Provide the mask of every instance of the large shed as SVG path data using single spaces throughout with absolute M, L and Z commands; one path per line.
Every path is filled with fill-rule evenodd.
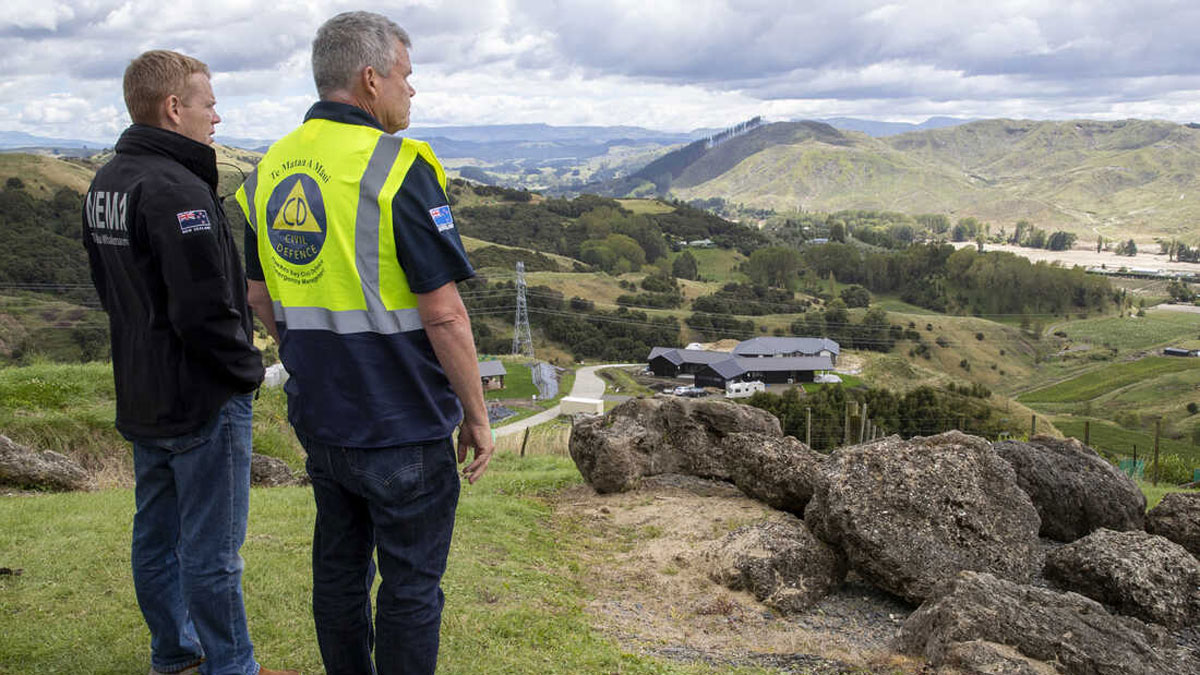
M 818 373 L 833 370 L 833 360 L 828 356 L 806 356 L 798 357 L 754 358 L 750 357 L 731 357 L 702 367 L 695 376 L 697 386 L 725 388 L 727 382 L 759 380 L 765 383 L 788 384 L 814 381 Z
M 694 375 L 705 366 L 709 364 L 731 358 L 731 354 L 727 352 L 718 352 L 703 350 L 654 347 L 648 358 L 648 367 L 658 377 L 677 377 L 681 375 Z
M 799 337 L 756 337 L 739 343 L 733 350 L 733 355 L 740 357 L 765 358 L 827 356 L 835 366 L 841 348 L 837 342 L 829 338 Z

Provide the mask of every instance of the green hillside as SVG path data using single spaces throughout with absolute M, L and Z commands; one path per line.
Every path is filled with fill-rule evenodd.
M 880 209 L 919 213 L 950 213 L 956 218 L 972 216 L 1009 230 L 1017 219 L 1028 219 L 1041 228 L 1070 230 L 1088 241 L 1098 233 L 1110 238 L 1133 236 L 1145 241 L 1157 236 L 1197 237 L 1193 224 L 1200 216 L 1200 130 L 1165 122 L 1140 120 L 1040 122 L 1024 120 L 990 120 L 878 139 L 813 123 L 777 123 L 763 126 L 694 157 L 671 185 L 671 194 L 687 200 L 719 197 L 745 206 L 778 210 L 833 211 L 844 209 Z

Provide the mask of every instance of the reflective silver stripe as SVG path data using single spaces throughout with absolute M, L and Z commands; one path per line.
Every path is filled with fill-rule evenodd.
M 355 225 L 355 236 L 356 264 L 368 312 L 383 315 L 388 313 L 382 302 L 379 287 L 381 277 L 379 255 L 380 217 L 379 196 L 400 151 L 402 139 L 384 134 L 378 140 L 360 182 L 360 192 Z
M 245 194 L 248 214 L 248 223 L 252 230 L 258 232 L 257 215 L 257 207 L 255 199 L 255 192 L 257 184 L 258 171 L 256 166 L 248 175 L 242 186 Z
M 274 301 L 275 319 L 284 323 L 289 330 L 325 330 L 340 334 L 359 333 L 395 334 L 419 330 L 423 328 L 418 312 L 415 308 L 373 312 L 366 310 L 347 310 L 337 311 L 316 307 L 285 307 L 278 301 Z

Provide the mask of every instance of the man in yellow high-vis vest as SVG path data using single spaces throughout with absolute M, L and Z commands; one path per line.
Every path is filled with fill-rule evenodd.
M 472 484 L 482 476 L 494 451 L 469 320 L 455 283 L 473 276 L 447 201 L 444 172 L 427 144 L 390 135 L 408 126 L 412 90 L 409 35 L 385 16 L 347 11 L 322 25 L 313 43 L 313 68 L 320 101 L 311 107 L 302 125 L 273 145 L 236 195 L 248 218 L 246 257 L 250 305 L 279 343 L 281 359 L 288 372 L 289 419 L 307 453 L 317 510 L 313 549 L 313 611 L 322 658 L 329 675 L 372 673 L 372 654 L 379 674 L 435 672 L 443 597 L 439 582 L 445 569 L 460 486 L 457 467 L 473 448 L 475 457 L 462 473 Z M 369 592 L 374 576 L 373 551 L 382 577 L 373 625 Z M 457 459 L 450 435 L 458 427 Z

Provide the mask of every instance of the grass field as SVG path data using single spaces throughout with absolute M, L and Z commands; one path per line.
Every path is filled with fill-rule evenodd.
M 1165 375 L 1200 369 L 1200 359 L 1155 356 L 1128 362 L 1110 364 L 1048 387 L 1024 393 L 1017 399 L 1026 403 L 1051 403 L 1087 401 L 1124 387 Z
M 591 627 L 583 609 L 589 599 L 580 580 L 587 572 L 574 554 L 583 524 L 550 520 L 550 508 L 539 495 L 581 480 L 569 459 L 545 456 L 518 459 L 507 454 L 498 456 L 484 479 L 474 486 L 464 486 L 445 585 L 446 598 L 439 672 L 450 674 L 521 673 L 720 673 L 724 667 L 676 665 L 626 653 Z M 135 602 L 129 568 L 129 545 L 133 500 L 130 490 L 114 489 L 101 492 L 0 498 L 0 565 L 24 570 L 20 576 L 0 576 L 5 611 L 0 613 L 0 673 L 136 673 L 148 670 L 148 636 Z M 297 668 L 306 673 L 321 672 L 310 612 L 309 549 L 314 513 L 310 491 L 305 488 L 252 489 L 249 535 L 244 547 L 246 607 L 258 657 L 266 666 Z
M 1105 420 L 1058 416 L 1052 419 L 1054 424 L 1063 434 L 1083 441 L 1087 435 L 1091 447 L 1110 460 L 1135 458 L 1146 461 L 1145 476 L 1147 480 L 1151 479 L 1154 442 L 1153 430 L 1147 431 L 1125 428 Z M 1200 468 L 1200 449 L 1185 440 L 1174 439 L 1163 436 L 1159 438 L 1159 476 L 1162 483 L 1179 484 L 1191 481 L 1194 469 Z M 1085 422 L 1090 422 L 1090 428 L 1085 435 Z
M 725 283 L 733 281 L 744 282 L 748 281 L 748 277 L 736 269 L 747 258 L 737 251 L 717 248 L 688 248 L 697 262 L 698 267 L 704 280 Z M 670 259 L 671 263 L 683 252 L 671 253 Z
M 1066 332 L 1069 339 L 1077 343 L 1087 343 L 1097 347 L 1107 347 L 1122 350 L 1147 350 L 1171 345 L 1180 340 L 1196 338 L 1200 333 L 1200 314 L 1159 310 L 1149 310 L 1144 317 L 1109 317 L 1056 323 L 1051 329 Z

